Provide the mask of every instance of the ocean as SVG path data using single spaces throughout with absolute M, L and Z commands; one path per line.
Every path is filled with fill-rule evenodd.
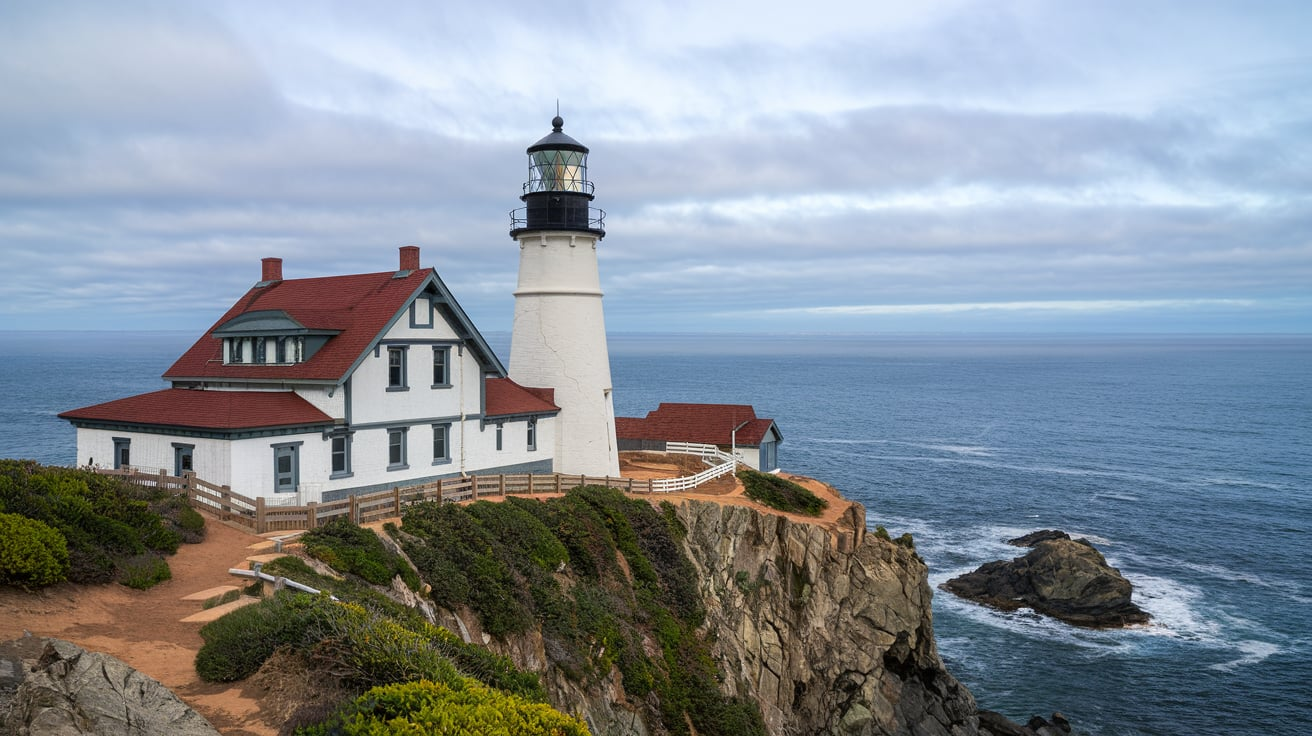
M 1149 626 L 1119 631 L 1084 631 L 1032 614 L 994 612 L 935 590 L 935 634 L 947 667 L 988 707 L 1021 721 L 1059 709 L 1090 736 L 1312 734 L 1312 336 L 1098 336 L 618 335 L 610 342 L 616 414 L 640 417 L 663 401 L 746 403 L 777 423 L 784 437 L 779 460 L 784 469 L 825 480 L 866 506 L 869 525 L 912 534 L 935 585 L 986 562 L 1022 554 L 1002 540 L 1037 529 L 1058 528 L 1093 542 L 1135 585 L 1135 600 L 1154 617 Z M 54 413 L 164 386 L 158 377 L 195 337 L 185 333 L 62 333 L 52 336 L 0 331 L 0 455 L 66 465 L 74 460 L 74 431 Z M 507 356 L 508 335 L 487 335 L 500 355 Z

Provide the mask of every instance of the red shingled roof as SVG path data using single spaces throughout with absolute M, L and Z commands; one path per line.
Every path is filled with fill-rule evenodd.
M 646 418 L 616 417 L 616 434 L 618 439 L 649 440 L 729 445 L 734 438 L 741 445 L 760 445 L 774 423 L 772 419 L 756 417 L 753 406 L 747 405 L 674 403 L 661 403 L 657 410 L 648 413 Z M 734 435 L 733 429 L 745 421 L 745 425 Z
M 489 417 L 558 412 L 560 408 L 554 404 L 554 389 L 523 387 L 508 378 L 490 378 L 485 381 L 486 391 L 485 415 Z
M 58 417 L 74 421 L 92 421 L 199 429 L 232 430 L 302 425 L 332 424 L 333 419 L 293 392 L 271 392 L 165 389 L 60 413 Z
M 187 351 L 163 375 L 167 380 L 183 378 L 341 380 L 360 357 L 433 272 L 431 268 L 414 270 L 406 277 L 396 278 L 394 271 L 365 274 L 284 280 L 252 288 L 234 305 Z M 293 365 L 223 364 L 222 340 L 211 336 L 213 331 L 239 315 L 259 310 L 281 310 L 308 329 L 327 329 L 340 331 L 306 362 Z

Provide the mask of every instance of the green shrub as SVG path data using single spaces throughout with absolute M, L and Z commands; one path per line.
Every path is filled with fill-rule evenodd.
M 235 601 L 242 596 L 243 592 L 241 589 L 234 589 L 219 595 L 208 598 L 202 604 L 202 609 L 206 610 L 223 605 Z
M 254 673 L 281 646 L 305 646 L 309 643 L 307 635 L 315 619 L 315 598 L 307 594 L 282 592 L 261 602 L 237 609 L 202 627 L 199 632 L 205 642 L 196 656 L 195 667 L 201 678 L 210 682 L 229 682 L 243 679 Z
M 152 553 L 144 553 L 120 561 L 117 565 L 120 583 L 128 587 L 140 590 L 145 590 L 163 581 L 171 579 L 171 571 L 166 561 Z
M 375 585 L 388 585 L 398 574 L 413 591 L 419 588 L 418 576 L 403 558 L 389 550 L 380 538 L 371 530 L 358 526 L 342 515 L 322 526 L 304 533 L 301 538 L 307 554 L 320 560 L 339 572 L 354 574 Z
M 422 734 L 487 734 L 491 736 L 589 736 L 584 723 L 542 704 L 531 703 L 466 680 L 450 683 L 422 681 L 373 688 L 362 695 L 339 714 L 323 725 L 297 730 L 303 736 L 327 736 L 332 733 L 347 736 L 380 736 Z
M 179 510 L 186 507 L 185 500 L 167 491 L 134 485 L 117 478 L 79 469 L 43 466 L 33 461 L 0 459 L 0 506 L 9 512 L 42 522 L 57 530 L 65 540 L 68 557 L 67 579 L 81 583 L 104 583 L 123 578 L 116 564 L 147 552 L 173 554 L 182 540 L 199 541 L 202 534 L 195 531 L 198 520 L 203 530 L 203 519 L 193 518 Z
M 798 484 L 775 475 L 747 469 L 738 471 L 737 476 L 744 484 L 745 493 L 748 497 L 776 510 L 813 516 L 819 516 L 828 505 L 826 501 L 816 496 L 809 490 Z
M 9 513 L 0 513 L 0 583 L 20 585 L 26 588 L 45 586 L 65 580 L 69 570 L 69 555 L 65 539 L 57 530 L 40 521 Z

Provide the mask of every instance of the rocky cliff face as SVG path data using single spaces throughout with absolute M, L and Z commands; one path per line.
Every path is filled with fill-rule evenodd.
M 714 638 L 727 689 L 757 698 L 771 733 L 783 736 L 810 734 L 968 735 L 978 733 L 975 699 L 944 668 L 934 644 L 926 566 L 913 551 L 866 533 L 864 509 L 854 503 L 835 532 L 750 508 L 693 501 L 679 507 L 679 517 L 689 531 L 685 543 L 699 571 L 709 634 Z
M 912 550 L 866 532 L 864 508 L 854 504 L 833 530 L 748 507 L 688 500 L 678 507 L 677 516 L 688 531 L 683 543 L 695 567 L 706 612 L 705 632 L 722 673 L 724 693 L 756 699 L 773 736 L 853 735 L 922 736 L 974 736 L 995 732 L 981 725 L 973 696 L 945 670 L 933 639 L 930 589 L 925 564 Z M 553 663 L 552 653 L 539 634 L 518 635 L 502 642 L 482 634 L 477 617 L 466 609 L 454 612 L 435 610 L 436 622 L 513 659 L 519 667 L 539 673 L 555 707 L 582 716 L 594 734 L 610 736 L 659 736 L 664 733 L 650 702 L 628 700 L 617 671 L 604 681 L 584 686 L 565 676 Z

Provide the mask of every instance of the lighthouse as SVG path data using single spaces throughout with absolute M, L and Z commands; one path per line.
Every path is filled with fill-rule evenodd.
M 525 206 L 511 212 L 511 237 L 518 242 L 520 257 L 508 376 L 520 385 L 554 389 L 554 402 L 561 410 L 556 421 L 554 467 L 557 472 L 598 476 L 619 476 L 610 370 L 596 247 L 604 236 L 604 212 L 591 206 L 595 190 L 587 175 L 588 148 L 563 132 L 563 119 L 557 115 L 552 121 L 553 131 L 528 148 L 529 176 L 520 198 Z

